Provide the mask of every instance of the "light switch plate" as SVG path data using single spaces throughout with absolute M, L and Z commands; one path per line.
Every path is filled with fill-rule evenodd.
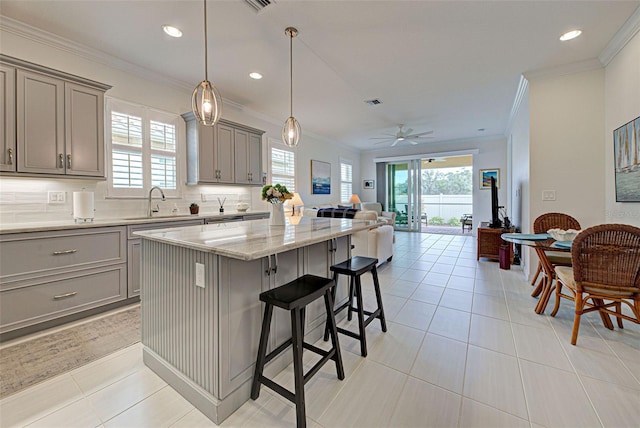
M 196 283 L 195 285 L 202 288 L 205 288 L 205 265 L 201 263 L 196 263 Z
M 61 204 L 65 203 L 66 198 L 65 196 L 65 192 L 63 191 L 48 191 L 48 195 L 47 203 L 50 204 Z
M 556 199 L 556 191 L 554 190 L 543 190 L 542 193 L 542 200 L 545 201 L 555 201 Z

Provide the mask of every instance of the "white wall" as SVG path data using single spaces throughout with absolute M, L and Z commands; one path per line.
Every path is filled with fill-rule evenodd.
M 531 221 L 544 212 L 564 212 L 577 218 L 583 228 L 605 222 L 605 162 L 602 150 L 604 127 L 604 68 L 572 74 L 530 80 L 530 217 Z M 542 201 L 542 190 L 556 190 L 556 201 Z
M 613 150 L 613 130 L 634 119 L 640 115 L 640 33 L 637 33 L 633 39 L 619 52 L 607 66 L 605 73 L 605 118 L 604 143 L 601 152 L 605 160 L 606 212 L 606 222 L 622 223 L 640 226 L 640 203 L 615 203 L 615 184 Z
M 124 71 L 94 52 L 82 53 L 73 45 L 66 47 L 28 35 L 3 30 L 0 34 L 2 42 L 2 53 L 14 57 L 111 85 L 108 96 L 140 104 L 171 113 L 180 114 L 190 110 L 191 89 L 151 74 L 149 78 L 142 78 L 134 71 Z M 106 199 L 106 182 L 90 180 L 10 178 L 3 178 L 0 187 L 0 223 L 12 222 L 54 220 L 69 218 L 71 214 L 71 192 L 85 188 L 96 193 L 96 218 L 142 215 L 146 212 L 146 200 L 120 200 Z M 321 137 L 305 134 L 302 122 L 303 136 L 298 152 L 297 186 L 306 205 L 339 201 L 340 158 L 351 160 L 353 164 L 354 192 L 359 192 L 359 152 L 336 144 Z M 201 212 L 217 211 L 216 197 L 220 195 L 228 197 L 227 205 L 236 200 L 249 201 L 253 210 L 267 210 L 267 204 L 260 201 L 259 189 L 245 186 L 213 186 L 186 186 L 182 197 L 161 204 L 161 212 L 168 213 L 176 203 L 182 213 L 188 212 L 187 206 L 194 201 L 201 203 Z M 266 154 L 266 142 L 269 137 L 280 140 L 282 122 L 277 118 L 267 118 L 232 103 L 226 103 L 223 108 L 223 118 L 266 131 L 263 141 L 263 171 L 267 171 Z M 310 196 L 310 159 L 320 160 L 332 163 L 332 195 Z M 46 204 L 47 190 L 65 191 L 68 199 L 65 204 L 54 205 Z M 181 169 L 186 170 L 186 156 L 179 160 Z M 283 112 L 282 123 L 287 116 L 287 112 Z
M 473 207 L 474 229 L 478 226 L 481 221 L 491 221 L 491 196 L 489 190 L 479 190 L 479 169 L 486 169 L 499 168 L 501 172 L 499 195 L 499 204 L 508 207 L 509 184 L 507 178 L 507 164 L 506 137 L 496 137 L 479 140 L 453 141 L 420 145 L 408 147 L 398 147 L 372 151 L 361 152 L 360 165 L 362 173 L 362 179 L 376 179 L 376 172 L 374 159 L 393 156 L 415 155 L 416 158 L 433 157 L 443 153 L 460 152 L 458 154 L 478 152 L 473 155 Z M 360 195 L 361 200 L 368 202 L 376 201 L 376 190 L 368 190 L 362 189 Z M 385 184 L 376 182 L 376 186 L 381 186 Z

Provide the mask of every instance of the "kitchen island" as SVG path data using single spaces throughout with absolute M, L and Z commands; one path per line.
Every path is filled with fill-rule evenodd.
M 303 217 L 299 223 L 278 227 L 270 226 L 269 220 L 257 220 L 226 224 L 212 224 L 135 233 L 142 238 L 141 265 L 142 297 L 142 338 L 144 363 L 215 423 L 220 423 L 249 399 L 252 375 L 257 351 L 262 317 L 261 292 L 283 285 L 306 273 L 330 278 L 330 266 L 348 259 L 351 251 L 350 234 L 378 226 L 374 221 Z M 322 336 L 325 318 L 324 302 L 319 300 L 307 307 L 305 333 L 307 340 L 313 342 Z M 269 350 L 290 337 L 290 320 L 287 311 L 275 311 L 272 323 Z M 265 373 L 272 377 L 291 362 L 291 353 L 283 353 L 266 367 Z M 346 282 L 340 282 L 336 298 L 337 304 L 347 300 Z

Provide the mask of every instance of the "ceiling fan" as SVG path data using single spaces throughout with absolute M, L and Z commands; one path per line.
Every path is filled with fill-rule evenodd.
M 412 128 L 403 129 L 404 125 L 400 124 L 399 126 L 398 132 L 394 134 L 387 133 L 383 133 L 384 137 L 375 137 L 369 138 L 375 140 L 384 140 L 374 144 L 382 144 L 392 142 L 391 147 L 396 146 L 399 142 L 407 140 L 410 144 L 415 145 L 419 144 L 424 139 L 434 138 L 425 136 L 434 132 L 432 131 L 427 131 L 418 133 L 414 133 Z

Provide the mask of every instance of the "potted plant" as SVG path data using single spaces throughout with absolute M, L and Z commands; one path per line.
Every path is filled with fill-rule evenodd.
M 272 208 L 270 219 L 271 226 L 284 226 L 285 223 L 284 218 L 284 214 L 283 203 L 287 200 L 293 198 L 293 194 L 287 190 L 285 186 L 278 184 L 273 185 L 265 185 L 262 189 L 261 195 L 262 199 L 270 203 Z
M 190 207 L 189 207 L 191 215 L 192 214 L 198 214 L 199 212 L 199 205 L 196 203 L 191 203 Z

